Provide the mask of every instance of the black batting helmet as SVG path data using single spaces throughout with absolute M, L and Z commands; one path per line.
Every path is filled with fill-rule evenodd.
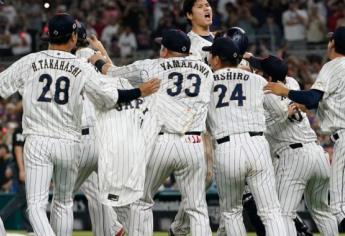
M 242 28 L 238 27 L 233 27 L 229 29 L 228 29 L 227 33 L 226 33 L 228 37 L 230 37 L 239 49 L 240 56 L 241 55 L 242 55 L 247 51 L 248 45 L 248 38 L 245 31 Z
M 89 44 L 87 40 L 87 33 L 85 25 L 82 23 L 77 21 L 77 47 L 87 47 Z

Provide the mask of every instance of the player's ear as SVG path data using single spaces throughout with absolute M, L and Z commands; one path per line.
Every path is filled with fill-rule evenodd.
M 160 52 L 160 57 L 162 58 L 166 58 L 168 53 L 168 49 L 162 46 Z
M 187 12 L 186 15 L 187 19 L 191 21 L 192 21 L 192 13 Z

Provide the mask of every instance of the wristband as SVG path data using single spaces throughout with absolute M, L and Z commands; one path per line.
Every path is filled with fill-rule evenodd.
M 102 74 L 102 68 L 106 63 L 104 60 L 100 59 L 95 62 L 95 66 Z

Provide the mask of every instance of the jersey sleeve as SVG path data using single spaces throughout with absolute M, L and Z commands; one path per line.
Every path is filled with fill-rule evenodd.
M 159 115 L 160 122 L 168 132 L 177 133 L 184 133 L 189 130 L 190 125 L 192 124 L 196 113 L 198 113 L 194 109 L 190 107 L 175 99 L 173 99 L 167 95 L 162 93 L 156 93 L 156 103 L 154 104 Z
M 318 76 L 317 77 L 315 82 L 311 88 L 311 89 L 315 89 L 324 92 L 326 95 L 334 93 L 338 88 L 341 83 L 343 83 L 342 71 L 342 67 L 341 67 L 337 64 L 335 60 L 332 60 L 324 65 L 321 70 Z
M 264 98 L 263 103 L 265 111 L 266 117 L 266 125 L 268 126 L 278 122 L 279 123 L 284 122 L 288 117 L 288 105 L 284 99 L 284 98 L 272 94 L 268 94 L 264 96 Z
M 149 76 L 150 65 L 151 60 L 144 60 L 140 61 L 137 61 L 129 65 L 119 67 L 113 66 L 109 69 L 107 74 L 112 77 L 120 77 L 125 78 L 135 87 L 144 82 L 150 79 Z
M 333 70 L 336 69 L 330 64 L 332 63 L 326 63 L 322 68 L 317 77 L 315 82 L 312 86 L 311 89 L 315 89 L 326 93 L 332 93 L 330 83 L 331 77 L 334 72 Z
M 19 146 L 23 147 L 24 145 L 25 138 L 24 137 L 22 133 L 22 130 L 20 129 L 16 129 L 14 133 L 13 134 L 12 143 L 13 147 L 18 146 Z
M 90 68 L 88 71 L 88 75 L 86 79 L 84 89 L 87 95 L 93 104 L 99 109 L 109 109 L 115 106 L 117 102 L 118 98 L 118 88 L 117 84 L 112 82 L 112 80 L 98 73 L 93 69 Z
M 0 73 L 0 96 L 4 98 L 7 98 L 13 94 L 18 91 L 23 91 L 24 83 L 23 79 L 25 75 L 24 71 L 28 68 L 25 64 L 23 59 L 21 59 L 13 64 L 8 68 L 7 69 Z

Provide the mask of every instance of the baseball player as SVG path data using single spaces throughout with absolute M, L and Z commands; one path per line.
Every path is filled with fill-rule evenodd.
M 288 235 L 297 235 L 294 219 L 295 218 L 298 205 L 301 200 L 303 195 L 309 210 L 318 228 L 322 235 L 338 235 L 338 229 L 336 219 L 332 214 L 328 204 L 329 181 L 330 175 L 330 165 L 328 156 L 317 143 L 317 138 L 315 133 L 310 126 L 308 119 L 305 113 L 297 109 L 295 104 L 285 97 L 279 97 L 272 94 L 266 95 L 264 104 L 266 113 L 266 120 L 267 130 L 265 135 L 269 142 L 271 147 L 271 152 L 275 154 L 278 158 L 276 170 L 276 179 L 278 195 L 281 205 L 283 218 L 285 223 Z M 249 60 L 251 66 L 258 70 L 263 71 L 269 81 L 279 81 L 283 83 L 290 89 L 300 90 L 297 81 L 290 77 L 286 77 L 288 68 L 279 58 L 272 56 L 262 59 L 251 57 Z
M 208 115 L 208 122 L 212 135 L 216 139 L 215 158 L 215 174 L 220 200 L 221 217 L 225 227 L 225 232 L 218 232 L 219 235 L 246 235 L 242 214 L 242 197 L 246 181 L 258 205 L 258 213 L 264 223 L 267 235 L 286 235 L 275 185 L 273 165 L 271 161 L 268 142 L 263 136 L 265 129 L 265 121 L 263 105 L 264 94 L 261 90 L 267 82 L 262 77 L 238 68 L 239 49 L 229 37 L 221 37 L 214 40 L 213 45 L 202 49 L 210 52 L 209 62 L 214 70 L 214 85 Z
M 98 199 L 99 190 L 98 183 L 98 176 L 96 172 L 98 167 L 98 150 L 96 144 L 95 126 L 96 120 L 95 108 L 91 102 L 86 96 L 83 99 L 82 130 L 81 147 L 81 151 L 78 175 L 74 189 L 74 193 L 79 190 L 84 193 L 88 201 L 88 205 L 92 226 L 93 234 L 97 236 L 114 236 L 112 235 L 121 236 L 124 232 L 122 225 L 117 220 L 116 212 L 110 207 L 101 203 Z M 82 24 L 78 22 L 78 35 L 76 52 L 75 53 L 77 58 L 84 58 L 85 60 L 95 53 L 88 45 L 86 30 Z
M 156 79 L 143 85 L 139 89 L 125 90 L 118 90 L 114 84 L 109 83 L 93 70 L 92 66 L 77 59 L 70 52 L 75 46 L 77 40 L 76 31 L 77 26 L 73 17 L 67 14 L 60 14 L 53 17 L 49 22 L 49 35 L 50 45 L 48 50 L 27 55 L 14 63 L 0 74 L 0 96 L 6 98 L 18 91 L 23 95 L 23 133 L 26 138 L 24 149 L 25 176 L 29 218 L 36 234 L 40 236 L 61 235 L 72 235 L 73 225 L 73 189 L 77 174 L 77 163 L 79 151 L 80 129 L 82 106 L 82 94 L 85 92 L 96 106 L 105 109 L 112 108 L 118 102 L 130 101 L 139 97 L 148 95 L 158 89 L 159 83 Z M 55 187 L 53 196 L 56 203 L 52 206 L 51 221 L 53 226 L 49 224 L 46 213 L 46 206 L 48 199 L 50 182 L 53 177 Z
M 336 217 L 338 222 L 341 226 L 345 225 L 345 199 L 343 175 L 343 170 L 345 167 L 345 144 L 344 140 L 345 116 L 345 111 L 343 107 L 345 96 L 345 83 L 342 82 L 345 75 L 345 27 L 338 27 L 334 33 L 330 34 L 327 52 L 330 61 L 323 66 L 311 90 L 305 91 L 299 91 L 294 89 L 290 89 L 282 84 L 278 83 L 269 83 L 264 89 L 268 92 L 281 96 L 287 97 L 293 101 L 305 105 L 307 109 L 317 108 L 317 116 L 321 122 L 321 131 L 330 133 L 332 139 L 335 143 L 333 157 L 331 165 L 330 191 L 331 205 L 332 212 Z
M 197 59 L 203 61 L 207 64 L 208 53 L 203 51 L 202 52 L 202 47 L 211 45 L 214 37 L 210 30 L 210 26 L 212 25 L 212 19 L 213 15 L 211 6 L 207 0 L 185 0 L 183 3 L 182 12 L 186 17 L 188 22 L 191 24 L 192 28 L 188 35 L 191 41 L 191 55 Z
M 208 53 L 203 51 L 202 52 L 202 47 L 211 45 L 213 41 L 214 37 L 213 33 L 210 31 L 210 27 L 212 24 L 213 14 L 211 6 L 207 0 L 185 0 L 183 2 L 182 11 L 191 26 L 191 31 L 187 34 L 191 41 L 191 47 L 190 51 L 192 56 L 198 60 L 205 62 L 207 64 Z M 187 235 L 190 231 L 189 227 L 190 225 L 189 218 L 184 211 L 183 201 L 181 204 L 173 222 L 172 223 L 169 229 L 169 235 L 174 235 L 174 232 L 179 235 Z M 213 178 L 213 174 L 212 170 L 213 166 L 213 151 L 212 142 L 208 133 L 202 135 L 204 146 L 205 156 L 207 164 L 206 189 L 208 189 L 212 183 Z
M 212 73 L 210 69 L 207 65 L 200 61 L 188 58 L 190 45 L 190 40 L 186 34 L 181 31 L 175 30 L 170 30 L 163 33 L 163 38 L 161 39 L 162 47 L 160 53 L 161 59 L 139 61 L 124 67 L 108 67 L 102 68 L 102 71 L 112 75 L 124 76 L 130 80 L 132 84 L 137 84 L 145 80 L 152 74 L 158 74 L 162 81 L 160 92 L 186 104 L 198 111 L 190 128 L 183 136 L 178 136 L 175 132 L 164 127 L 161 131 L 151 156 L 148 162 L 146 169 L 145 187 L 144 196 L 131 207 L 132 213 L 137 216 L 132 223 L 136 230 L 129 235 L 152 235 L 153 227 L 152 211 L 153 201 L 153 197 L 158 188 L 169 175 L 174 172 L 182 196 L 184 208 L 190 219 L 191 231 L 192 235 L 211 235 L 205 197 L 205 190 L 206 164 L 204 158 L 203 145 L 200 134 L 205 131 L 205 124 L 206 114 L 212 82 Z

